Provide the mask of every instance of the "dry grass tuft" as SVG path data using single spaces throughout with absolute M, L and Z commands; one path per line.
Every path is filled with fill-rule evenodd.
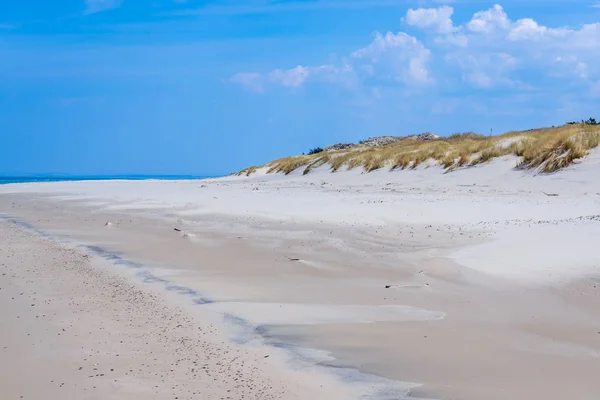
M 588 126 L 579 126 L 578 132 L 566 131 L 553 138 L 546 138 L 538 142 L 529 141 L 516 151 L 522 154 L 522 160 L 518 167 L 525 169 L 537 169 L 543 173 L 551 173 L 570 165 L 576 160 L 585 157 L 590 150 L 597 147 L 600 143 L 600 131 Z
M 426 141 L 420 141 L 413 138 L 408 138 L 385 146 L 373 147 L 358 145 L 349 149 L 283 158 L 267 164 L 268 173 L 280 173 L 288 174 L 299 168 L 304 167 L 303 174 L 308 174 L 313 169 L 327 164 L 331 166 L 331 171 L 335 172 L 343 168 L 350 169 L 361 167 L 368 172 L 383 168 L 398 169 L 414 169 L 428 161 L 436 162 L 448 171 L 463 167 L 468 167 L 488 162 L 496 158 L 512 154 L 522 159 L 517 167 L 525 169 L 537 169 L 543 173 L 553 172 L 572 164 L 575 160 L 583 158 L 590 150 L 599 146 L 600 140 L 600 127 L 582 124 L 570 124 L 561 127 L 537 129 L 520 132 L 511 132 L 495 137 L 479 135 L 471 132 L 453 135 L 449 137 Z M 254 166 L 241 171 L 238 175 L 249 175 L 255 172 L 259 167 Z
M 251 166 L 237 173 L 236 175 L 240 176 L 244 175 L 249 176 L 257 171 L 259 167 L 257 166 Z
M 329 154 L 323 154 L 315 160 L 309 163 L 305 169 L 304 168 L 303 175 L 309 174 L 308 173 L 314 168 L 319 167 L 331 161 L 331 158 Z
M 504 147 L 494 146 L 481 151 L 478 155 L 478 157 L 474 157 L 469 165 L 475 165 L 484 163 L 492 160 L 496 158 L 510 154 L 512 151 L 510 147 Z
M 356 157 L 356 153 L 354 152 L 345 152 L 331 157 L 331 161 L 330 161 L 332 172 L 335 172 L 345 165 L 347 165 L 350 160 L 355 157 Z
M 280 159 L 272 162 L 268 164 L 269 169 L 268 169 L 267 173 L 283 173 L 287 175 L 299 168 L 308 164 L 314 158 L 317 156 L 308 156 L 304 155 L 302 156 L 293 156 Z

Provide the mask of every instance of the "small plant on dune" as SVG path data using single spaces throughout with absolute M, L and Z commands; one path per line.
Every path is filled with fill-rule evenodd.
M 590 150 L 597 147 L 600 143 L 600 131 L 588 129 L 575 133 L 566 132 L 562 136 L 544 141 L 541 146 L 535 146 L 531 144 L 524 149 L 521 163 L 517 166 L 520 168 L 537 169 L 544 173 L 551 173 L 563 168 L 573 163 L 574 161 L 585 157 Z
M 382 168 L 385 164 L 385 160 L 382 156 L 375 154 L 370 154 L 364 161 L 363 166 L 365 171 L 367 172 L 371 172 L 378 169 Z
M 408 153 L 404 153 L 396 157 L 392 164 L 392 170 L 400 168 L 400 169 L 404 169 L 410 166 L 413 162 L 413 158 L 412 154 Z
M 243 176 L 241 175 L 249 176 L 257 171 L 259 167 L 257 166 L 252 166 L 242 170 L 235 175 L 239 176 Z
M 484 150 L 480 152 L 479 157 L 472 158 L 471 165 L 475 165 L 485 163 L 490 161 L 494 159 L 511 153 L 512 151 L 511 147 L 501 148 L 503 147 L 494 146 Z
M 591 117 L 587 119 L 589 120 L 582 120 L 581 122 L 571 121 L 567 122 L 567 125 L 583 124 L 586 125 L 600 125 L 600 124 L 595 118 Z
M 526 150 L 526 146 L 529 141 L 525 142 L 523 141 L 519 141 L 521 142 L 515 142 L 513 143 L 509 146 L 510 152 L 509 154 L 513 154 L 517 156 L 518 157 L 523 157 L 524 154 Z
M 439 161 L 440 165 L 441 165 L 446 169 L 448 169 L 454 165 L 456 161 L 456 154 L 455 154 L 452 153 L 447 155 L 440 160 Z
M 303 176 L 309 173 L 313 168 L 319 167 L 325 164 L 326 163 L 330 162 L 330 155 L 326 154 L 322 156 L 313 161 L 307 165 L 303 172 Z
M 459 158 L 457 164 L 459 166 L 463 166 L 469 164 L 470 160 L 470 156 L 466 154 L 462 154 Z
M 298 168 L 303 166 L 307 164 L 311 161 L 311 157 L 307 156 L 293 156 L 282 159 L 276 161 L 271 164 L 269 169 L 268 169 L 267 173 L 276 173 L 283 172 L 286 176 L 292 172 Z
M 256 166 L 252 166 L 248 168 L 246 172 L 246 176 L 250 176 L 252 173 L 257 172 L 255 171 L 259 168 Z
M 309 155 L 312 155 L 320 153 L 324 151 L 322 148 L 318 147 L 312 149 L 311 148 L 307 154 Z
M 362 160 L 359 158 L 350 158 L 347 164 L 348 166 L 348 170 L 350 170 L 362 165 Z
M 412 162 L 410 166 L 411 169 L 415 169 L 421 164 L 427 160 L 433 157 L 433 152 L 428 151 L 426 152 L 418 152 L 414 154 Z
M 466 132 L 464 133 L 455 133 L 447 137 L 448 142 L 449 141 L 453 141 L 469 139 L 472 140 L 485 140 L 487 137 L 483 135 L 475 133 L 476 132 Z
M 348 166 L 349 161 L 356 158 L 357 156 L 357 152 L 346 152 L 346 153 L 334 155 L 330 159 L 331 168 L 332 172 L 336 172 L 337 171 L 344 166 Z

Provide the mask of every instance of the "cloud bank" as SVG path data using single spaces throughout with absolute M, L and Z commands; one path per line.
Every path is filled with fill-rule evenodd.
M 532 90 L 551 81 L 584 88 L 591 94 L 600 92 L 600 22 L 576 27 L 551 27 L 542 25 L 530 18 L 511 20 L 500 4 L 477 12 L 466 22 L 457 25 L 453 20 L 454 8 L 446 4 L 436 8 L 409 9 L 402 19 L 404 31 L 375 34 L 371 43 L 345 56 L 337 63 L 312 66 L 298 65 L 289 69 L 278 68 L 267 72 L 240 72 L 229 79 L 255 92 L 263 92 L 271 87 L 298 88 L 310 83 L 352 86 L 391 86 L 428 88 L 443 87 L 463 87 L 470 90 L 508 89 L 513 90 Z

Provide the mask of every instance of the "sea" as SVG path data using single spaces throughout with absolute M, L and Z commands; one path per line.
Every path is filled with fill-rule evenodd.
M 212 176 L 179 175 L 93 175 L 71 176 L 61 176 L 55 175 L 49 176 L 40 175 L 38 176 L 0 176 L 0 184 L 26 183 L 31 182 L 53 182 L 76 181 L 88 181 L 111 180 L 133 180 L 137 181 L 142 180 L 194 180 L 210 178 Z

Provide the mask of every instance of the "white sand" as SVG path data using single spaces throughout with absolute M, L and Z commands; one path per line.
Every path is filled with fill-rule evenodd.
M 568 223 L 552 223 L 508 229 L 499 233 L 495 239 L 485 243 L 457 251 L 452 256 L 458 262 L 484 273 L 509 279 L 517 283 L 531 286 L 563 284 L 590 276 L 600 276 L 600 260 L 598 252 L 594 251 L 598 241 L 600 219 L 593 221 L 580 221 Z
M 455 256 L 458 261 L 472 268 L 513 279 L 529 281 L 530 269 L 536 277 L 538 271 L 549 269 L 543 280 L 553 278 L 563 281 L 571 276 L 576 278 L 594 271 L 595 256 L 589 256 L 581 249 L 590 245 L 595 224 L 579 229 L 585 221 L 570 220 L 600 215 L 600 181 L 596 178 L 600 164 L 600 153 L 593 153 L 584 163 L 558 173 L 544 176 L 512 169 L 517 160 L 509 157 L 481 166 L 444 174 L 436 167 L 411 171 L 361 173 L 359 169 L 332 174 L 322 168 L 306 176 L 258 175 L 252 178 L 231 177 L 203 182 L 128 181 L 41 183 L 2 186 L 2 193 L 40 193 L 54 196 L 55 200 L 85 202 L 90 208 L 111 211 L 137 210 L 158 214 L 171 213 L 190 220 L 200 220 L 205 216 L 222 216 L 233 223 L 253 225 L 256 221 L 285 223 L 310 224 L 315 222 L 347 226 L 393 228 L 400 224 L 449 224 L 467 229 L 482 229 L 498 233 L 496 243 L 462 250 Z M 500 267 L 480 263 L 482 255 L 494 260 Z M 580 263 L 566 255 L 570 248 L 582 259 Z M 518 252 L 506 252 L 507 245 L 513 247 L 518 243 L 523 246 Z M 552 246 L 552 236 L 556 243 L 569 244 L 565 252 L 561 246 Z M 562 261 L 566 256 L 573 260 L 568 267 Z M 539 230 L 530 231 L 531 225 L 541 225 Z
M 393 305 L 370 306 L 348 305 L 304 304 L 236 302 L 213 303 L 206 307 L 216 312 L 234 314 L 256 326 L 265 325 L 306 325 L 340 323 L 367 323 L 391 321 L 425 321 L 443 318 L 444 314 L 440 312 L 433 312 L 412 307 Z
M 292 371 L 283 367 L 281 359 L 273 349 L 240 347 L 226 342 L 213 325 L 197 319 L 187 311 L 167 302 L 161 295 L 139 287 L 111 272 L 101 261 L 53 241 L 23 230 L 7 222 L 0 221 L 0 327 L 0 389 L 3 399 L 239 399 L 259 399 L 354 398 L 336 383 L 324 376 L 305 371 Z
M 258 174 L 253 177 L 230 177 L 206 181 L 80 182 L 44 183 L 0 186 L 0 210 L 70 241 L 98 245 L 145 266 L 132 271 L 132 278 L 163 277 L 151 287 L 193 289 L 212 301 L 201 317 L 208 320 L 220 315 L 241 323 L 234 330 L 243 329 L 252 337 L 255 328 L 264 334 L 258 343 L 286 344 L 331 351 L 334 365 L 349 366 L 393 380 L 424 383 L 421 389 L 413 387 L 412 393 L 432 398 L 489 399 L 596 399 L 600 389 L 596 371 L 600 371 L 600 253 L 594 247 L 600 232 L 600 153 L 593 153 L 582 163 L 548 176 L 513 170 L 516 160 L 510 157 L 446 174 L 436 167 L 407 171 L 362 173 L 356 170 L 332 174 L 321 168 L 306 176 L 296 172 L 287 176 Z M 352 381 L 368 382 L 369 377 L 353 375 Z M 356 395 L 366 386 L 349 386 Z M 183 304 L 199 297 L 182 296 Z M 395 387 L 386 381 L 377 390 Z

